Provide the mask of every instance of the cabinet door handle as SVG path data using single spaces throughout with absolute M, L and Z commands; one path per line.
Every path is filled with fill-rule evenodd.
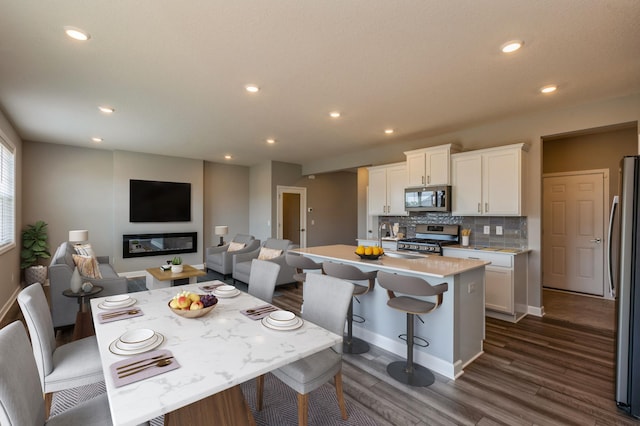
M 486 201 L 485 206 L 485 213 L 488 213 L 489 211 L 488 201 L 487 203 Z
M 599 238 L 594 238 L 596 239 L 591 239 L 590 242 L 599 243 L 597 244 L 601 243 L 601 239 Z
M 425 176 L 421 176 L 421 181 L 424 186 L 425 183 Z
M 481 204 L 479 201 L 477 208 L 478 213 L 482 213 Z
M 427 184 L 430 184 L 430 175 L 428 175 L 427 178 Z

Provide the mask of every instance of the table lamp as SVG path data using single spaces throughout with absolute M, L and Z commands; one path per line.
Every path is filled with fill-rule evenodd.
M 74 243 L 79 243 L 88 241 L 88 230 L 70 230 L 69 233 L 68 241 Z
M 214 234 L 220 236 L 220 241 L 218 245 L 219 246 L 225 245 L 224 244 L 223 236 L 227 234 L 228 234 L 228 226 L 215 226 L 214 230 Z

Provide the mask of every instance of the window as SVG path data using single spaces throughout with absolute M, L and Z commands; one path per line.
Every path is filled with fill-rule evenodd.
M 0 134 L 0 254 L 16 246 L 15 245 L 15 148 L 6 140 Z

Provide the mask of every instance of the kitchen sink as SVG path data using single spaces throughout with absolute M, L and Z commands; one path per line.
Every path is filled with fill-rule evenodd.
M 385 256 L 394 258 L 409 259 L 422 259 L 428 257 L 424 255 L 412 254 L 408 253 L 390 252 L 384 252 Z

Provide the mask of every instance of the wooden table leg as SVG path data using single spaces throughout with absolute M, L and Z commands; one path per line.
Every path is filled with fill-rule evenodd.
M 240 386 L 236 386 L 164 415 L 164 426 L 201 425 L 209 425 L 213 424 L 223 426 L 248 426 L 255 425 L 255 421 L 242 393 Z
M 94 335 L 95 333 L 91 313 L 89 312 L 78 312 L 76 318 L 72 339 L 77 340 Z

